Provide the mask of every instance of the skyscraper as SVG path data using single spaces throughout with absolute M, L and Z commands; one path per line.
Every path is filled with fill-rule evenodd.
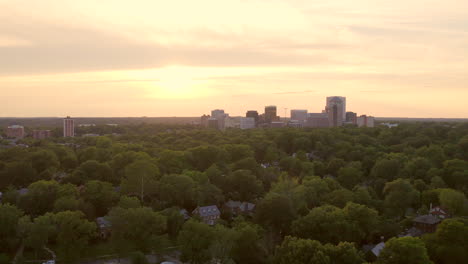
M 240 120 L 240 128 L 243 129 L 250 129 L 255 128 L 256 125 L 255 118 L 251 117 L 241 117 Z
M 281 120 L 280 119 L 278 115 L 277 117 L 277 107 L 275 106 L 266 106 L 265 109 L 265 121 L 266 123 L 270 123 Z
M 344 103 L 345 105 L 345 99 L 343 100 L 344 97 L 334 96 L 336 97 L 327 97 L 327 102 L 326 111 L 328 115 L 329 122 L 329 126 L 331 127 L 335 127 L 342 126 L 345 116 Z
M 374 117 L 370 116 L 362 115 L 361 116 L 357 118 L 357 123 L 358 127 L 374 127 Z
M 246 117 L 250 118 L 254 118 L 255 122 L 255 126 L 257 126 L 259 121 L 259 115 L 257 111 L 249 110 L 251 111 L 247 111 L 246 116 Z
M 336 100 L 337 98 L 340 99 L 343 105 L 343 121 L 346 114 L 346 97 L 342 96 L 328 96 L 327 99 L 327 107 L 329 106 L 332 100 Z
M 351 124 L 356 124 L 357 120 L 357 114 L 354 112 L 346 112 L 345 121 L 346 123 Z
M 74 124 L 75 126 L 73 118 L 72 120 L 69 116 L 63 120 L 64 137 L 74 137 L 75 135 L 74 126 Z
M 225 129 L 225 120 L 228 116 L 228 114 L 226 114 L 224 110 L 220 109 L 216 109 L 211 111 L 211 119 L 216 119 L 218 122 L 218 129 L 223 130 Z

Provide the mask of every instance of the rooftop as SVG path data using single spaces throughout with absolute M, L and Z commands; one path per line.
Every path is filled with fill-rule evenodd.
M 439 223 L 441 221 L 438 217 L 431 215 L 422 215 L 413 219 L 413 222 L 426 224 L 433 225 Z

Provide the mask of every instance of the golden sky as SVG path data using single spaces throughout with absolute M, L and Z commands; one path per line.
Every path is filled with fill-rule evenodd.
M 468 0 L 460 0 L 187 0 L 0 0 L 0 116 L 197 116 L 219 107 L 232 115 L 244 115 L 247 110 L 262 110 L 265 105 L 277 105 L 282 116 L 284 109 L 307 109 L 311 112 L 321 112 L 327 95 L 347 96 L 347 110 L 382 117 L 451 117 L 468 118 Z

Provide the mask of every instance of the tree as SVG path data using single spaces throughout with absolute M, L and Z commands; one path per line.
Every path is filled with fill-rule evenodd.
M 380 179 L 392 180 L 396 178 L 399 175 L 400 167 L 398 160 L 394 159 L 382 159 L 378 161 L 377 161 L 373 167 L 371 171 L 371 176 L 375 178 Z
M 437 231 L 433 234 L 429 234 L 423 237 L 429 252 L 430 257 L 434 262 L 443 264 L 456 263 L 464 263 L 468 258 L 468 225 L 464 222 L 457 219 L 446 219 L 437 227 Z
M 413 206 L 417 208 L 418 203 L 419 199 L 419 192 L 406 180 L 398 179 L 391 182 L 386 183 L 385 187 L 383 191 L 385 195 L 385 206 L 389 214 L 393 216 L 404 216 L 406 209 Z
M 231 198 L 235 200 L 246 201 L 251 201 L 256 198 L 260 196 L 263 191 L 263 187 L 261 181 L 256 178 L 251 171 L 247 170 L 238 170 L 228 175 L 225 189 L 228 193 Z
M 84 184 L 90 180 L 96 180 L 108 182 L 112 183 L 116 183 L 117 178 L 116 180 L 113 176 L 112 171 L 107 163 L 101 163 L 95 160 L 88 160 L 83 163 L 74 171 L 72 175 L 67 178 L 66 181 L 77 185 Z
M 364 261 L 362 257 L 354 246 L 353 244 L 344 242 L 337 245 L 337 246 L 330 244 L 323 245 L 319 242 L 315 240 L 305 239 L 301 239 L 287 236 L 275 253 L 274 262 L 276 264 L 301 264 L 305 263 L 324 264 L 338 263 L 355 264 L 360 264 Z
M 440 192 L 439 196 L 439 200 L 442 207 L 447 208 L 451 214 L 456 215 L 461 214 L 463 211 L 467 202 L 467 200 L 464 194 L 458 191 L 456 191 L 452 189 L 442 189 Z
M 351 189 L 357 184 L 361 181 L 363 175 L 362 171 L 357 168 L 353 167 L 344 167 L 338 170 L 338 180 L 340 184 L 344 187 L 348 189 Z
M 48 213 L 35 219 L 31 227 L 27 240 L 27 244 L 33 248 L 40 249 L 45 246 L 50 247 L 49 243 L 55 241 L 57 250 L 57 256 L 67 262 L 71 262 L 81 256 L 83 252 L 87 247 L 91 239 L 95 237 L 96 233 L 96 224 L 85 219 L 83 213 L 78 211 L 66 211 L 54 214 L 52 213 Z
M 232 250 L 232 256 L 233 260 L 237 263 L 250 264 L 256 264 L 263 263 L 266 255 L 265 249 L 261 246 L 262 232 L 260 227 L 246 222 L 238 223 L 234 228 L 237 234 L 234 240 L 234 244 Z
M 283 234 L 289 231 L 290 226 L 291 222 L 295 219 L 296 213 L 294 206 L 290 198 L 287 197 L 287 196 L 274 193 L 268 193 L 265 198 L 258 203 L 256 213 L 256 217 L 257 221 L 270 228 L 279 234 Z
M 189 165 L 190 166 L 188 162 L 187 155 L 184 151 L 180 151 L 164 150 L 159 154 L 158 159 L 158 166 L 163 174 L 178 174 L 182 173 L 183 170 L 189 168 Z
M 410 263 L 431 264 L 427 251 L 423 242 L 419 238 L 411 237 L 404 237 L 400 238 L 393 238 L 386 242 L 385 247 L 381 252 L 378 258 L 377 264 L 405 264 Z
M 182 208 L 192 208 L 196 206 L 195 194 L 195 189 L 197 185 L 195 181 L 189 176 L 185 175 L 166 175 L 161 178 L 160 182 L 159 191 L 159 195 L 162 201 L 166 202 L 170 206 L 178 206 Z
M 32 163 L 32 167 L 36 170 L 37 173 L 41 173 L 47 170 L 54 170 L 60 167 L 60 164 L 58 159 L 56 155 L 53 151 L 42 149 L 37 151 L 30 154 L 29 159 Z
M 152 196 L 156 194 L 158 189 L 158 180 L 160 177 L 160 173 L 158 167 L 151 162 L 147 160 L 138 160 L 127 166 L 125 170 L 125 176 L 122 180 L 121 184 L 123 193 L 133 195 L 139 196 L 141 201 L 143 202 L 146 196 Z
M 184 224 L 180 232 L 178 237 L 177 242 L 180 247 L 181 254 L 181 260 L 185 262 L 189 262 L 195 264 L 202 264 L 207 262 L 211 260 L 211 254 L 209 249 L 216 235 L 214 231 L 211 227 L 207 225 L 193 220 L 190 220 Z
M 18 226 L 19 219 L 23 216 L 23 212 L 15 206 L 8 204 L 0 204 L 0 237 L 3 239 L 0 239 L 0 248 L 5 250 L 6 252 L 13 249 L 19 241 L 17 236 Z
M 210 146 L 200 146 L 195 148 L 189 149 L 190 155 L 190 161 L 193 166 L 200 171 L 204 171 L 209 168 L 213 164 L 225 160 L 227 155 L 226 151 L 214 146 L 208 145 Z
M 35 216 L 40 215 L 53 211 L 53 207 L 55 202 L 58 197 L 59 185 L 56 181 L 48 181 L 42 180 L 31 184 L 28 188 L 28 193 L 20 198 L 20 207 L 26 212 L 31 214 Z
M 89 203 L 95 208 L 96 216 L 104 216 L 114 204 L 118 200 L 118 195 L 115 191 L 113 186 L 110 183 L 94 180 L 87 182 L 84 189 L 82 196 L 85 202 Z
M 123 209 L 125 208 L 115 207 L 109 213 L 108 218 L 111 224 L 111 243 L 118 254 L 135 250 L 140 250 L 147 252 L 155 248 L 162 243 L 164 243 L 164 239 L 163 235 L 167 228 L 167 221 L 166 217 L 159 213 L 155 212 L 150 208 L 146 207 Z

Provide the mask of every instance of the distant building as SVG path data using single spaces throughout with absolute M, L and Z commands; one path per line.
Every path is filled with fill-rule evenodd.
M 193 215 L 200 217 L 203 222 L 209 225 L 215 225 L 218 220 L 219 219 L 221 214 L 220 211 L 216 205 L 212 205 L 210 206 L 198 207 L 192 212 L 192 216 Z
M 98 227 L 100 237 L 104 239 L 105 239 L 109 237 L 111 233 L 111 229 L 112 225 L 110 221 L 106 218 L 108 217 L 99 217 L 95 219 Z
M 333 97 L 327 97 L 327 100 L 326 111 L 328 115 L 329 122 L 329 126 L 331 127 L 335 127 L 342 126 L 345 119 L 345 111 L 346 97 L 335 96 Z
M 19 125 L 11 125 L 13 126 L 8 126 L 6 130 L 6 134 L 7 138 L 11 138 L 20 139 L 24 138 L 25 134 L 24 127 Z
M 230 117 L 227 113 L 226 116 L 224 119 L 224 127 L 227 128 L 239 128 L 240 126 L 239 122 L 236 118 Z
M 309 113 L 308 116 L 305 126 L 310 127 L 318 128 L 329 127 L 328 113 Z
M 207 127 L 209 128 L 216 129 L 220 129 L 220 128 L 219 124 L 218 119 L 214 118 L 209 118 L 207 121 Z
M 255 122 L 255 126 L 257 126 L 259 122 L 259 115 L 257 111 L 249 110 L 251 111 L 247 111 L 246 116 L 246 117 L 250 118 L 254 118 Z
M 73 119 L 72 120 L 69 116 L 63 120 L 63 123 L 64 137 L 74 137 L 75 135 L 75 123 Z
M 304 122 L 301 122 L 297 120 L 290 120 L 289 122 L 288 120 L 287 126 L 290 127 L 294 127 L 299 128 L 304 126 Z
M 432 207 L 432 203 L 430 208 L 429 213 L 430 214 L 437 217 L 441 219 L 445 219 L 450 217 L 450 215 L 447 210 L 439 206 Z
M 346 112 L 345 121 L 346 123 L 351 124 L 357 124 L 357 114 L 353 112 Z
M 239 215 L 243 214 L 252 216 L 254 213 L 256 206 L 256 205 L 252 203 L 246 202 L 235 201 L 229 200 L 230 201 L 226 202 L 224 206 L 225 210 L 227 210 L 231 213 L 233 217 Z
M 330 106 L 334 105 L 333 104 L 332 101 L 339 99 L 340 101 L 342 105 L 342 114 L 341 116 L 343 120 L 345 120 L 346 112 L 346 97 L 340 96 L 330 96 L 326 98 L 326 109 Z
M 266 106 L 265 109 L 265 115 L 264 113 L 265 122 L 268 123 L 276 122 L 280 120 L 279 116 L 277 116 L 277 107 L 275 106 Z
M 374 117 L 370 116 L 362 115 L 357 118 L 357 123 L 358 127 L 374 127 L 374 122 L 375 124 Z
M 243 129 L 251 129 L 256 127 L 256 122 L 254 117 L 241 117 L 240 120 L 240 128 Z
M 275 122 L 271 122 L 270 125 L 271 128 L 276 128 L 285 127 L 286 124 L 284 122 L 278 121 L 273 121 Z
M 432 233 L 436 231 L 438 225 L 441 221 L 442 220 L 438 217 L 430 214 L 426 215 L 420 215 L 413 219 L 414 227 L 420 230 L 424 233 Z
M 228 116 L 229 115 L 225 113 L 224 110 L 220 109 L 216 109 L 211 111 L 211 116 L 212 120 L 213 118 L 217 120 L 218 122 L 218 129 L 220 130 L 224 130 L 225 128 L 225 120 Z
M 389 128 L 397 127 L 400 125 L 397 123 L 381 123 L 381 125 L 386 126 Z
M 200 123 L 202 127 L 208 127 L 208 119 L 211 118 L 210 115 L 205 115 L 201 116 L 201 118 Z
M 299 121 L 299 123 L 305 123 L 307 121 L 308 115 L 308 110 L 301 110 L 295 109 L 290 111 L 291 118 L 290 119 L 292 120 Z
M 40 140 L 45 139 L 51 137 L 51 131 L 49 130 L 33 130 L 33 131 L 32 135 L 34 139 Z

